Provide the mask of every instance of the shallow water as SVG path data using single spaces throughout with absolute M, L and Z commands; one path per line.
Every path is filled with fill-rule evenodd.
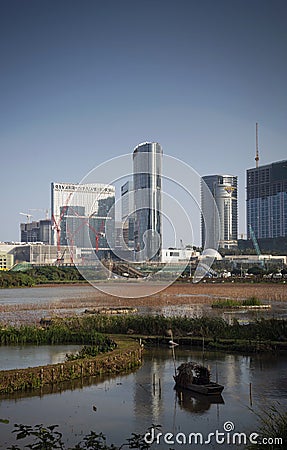
M 63 286 L 59 287 L 38 287 L 26 289 L 0 289 L 0 306 L 2 306 L 1 319 L 13 325 L 18 325 L 23 322 L 38 323 L 42 317 L 49 317 L 57 315 L 70 316 L 76 314 L 82 314 L 87 307 L 76 304 L 77 308 L 72 307 L 73 303 L 80 301 L 85 301 L 92 302 L 95 307 L 103 304 L 100 295 L 99 291 L 91 286 Z M 142 314 L 163 314 L 166 316 L 181 316 L 196 317 L 204 315 L 222 317 L 229 323 L 236 319 L 244 323 L 262 318 L 269 318 L 276 317 L 287 318 L 287 302 L 274 301 L 270 302 L 266 299 L 263 303 L 271 303 L 272 307 L 266 310 L 250 310 L 246 309 L 234 310 L 227 310 L 215 309 L 207 304 L 185 304 L 175 305 L 174 299 L 179 298 L 181 302 L 185 298 L 195 298 L 206 297 L 206 295 L 180 294 L 172 295 L 172 300 L 173 304 L 162 306 L 144 306 L 138 307 L 138 312 Z M 15 310 L 11 310 L 5 311 L 5 305 L 15 307 Z M 22 310 L 21 307 L 31 306 L 32 308 L 35 304 L 35 309 Z M 66 302 L 65 307 L 58 308 L 60 302 Z M 165 294 L 168 300 L 170 295 Z M 17 305 L 21 306 L 18 312 Z
M 206 352 L 203 357 L 202 352 L 194 349 L 176 348 L 176 365 L 189 360 L 202 361 L 211 367 L 214 379 L 218 376 L 218 381 L 225 386 L 221 399 L 213 401 L 204 396 L 197 396 L 188 391 L 181 393 L 175 391 L 173 379 L 174 367 L 171 349 L 157 349 L 145 350 L 143 366 L 133 373 L 116 377 L 96 378 L 63 384 L 60 392 L 58 386 L 50 390 L 27 393 L 0 398 L 0 417 L 10 421 L 10 425 L 0 424 L 2 448 L 14 442 L 11 433 L 12 423 L 38 424 L 59 424 L 67 444 L 73 445 L 91 430 L 107 434 L 108 442 L 121 443 L 133 432 L 143 432 L 152 424 L 162 424 L 162 432 L 180 433 L 200 432 L 204 435 L 217 429 L 223 431 L 223 424 L 230 420 L 235 425 L 235 431 L 249 433 L 257 430 L 257 417 L 250 407 L 250 383 L 252 383 L 252 407 L 257 411 L 264 411 L 268 405 L 278 402 L 287 409 L 287 362 L 285 356 L 275 355 L 258 355 L 248 356 L 215 352 Z M 200 448 L 224 448 L 224 446 L 215 444 Z M 169 449 L 170 445 L 162 443 L 155 448 Z M 184 447 L 172 445 L 173 449 Z
M 39 366 L 44 365 L 62 363 L 65 359 L 66 353 L 75 353 L 82 347 L 79 345 L 43 345 L 39 346 L 33 345 L 28 345 L 22 346 L 14 345 L 12 346 L 0 346 L 0 370 L 20 369 L 23 368 Z

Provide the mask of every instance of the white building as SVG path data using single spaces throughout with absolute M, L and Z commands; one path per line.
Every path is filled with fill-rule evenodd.
M 219 247 L 224 248 L 231 248 L 237 246 L 238 224 L 237 184 L 237 176 L 229 175 L 209 175 L 202 178 L 201 200 L 202 208 L 202 248 L 208 241 L 212 242 L 218 240 Z M 213 247 L 207 244 L 207 247 Z M 211 192 L 212 197 L 209 196 Z
M 270 264 L 286 265 L 287 263 L 287 256 L 285 255 L 274 255 L 263 254 L 259 255 L 226 255 L 224 259 L 224 260 L 232 262 L 236 266 L 244 265 L 248 266 L 264 264 L 266 267 Z
M 171 248 L 167 249 L 162 249 L 162 262 L 165 263 L 175 263 L 186 262 L 190 261 L 190 259 L 194 258 L 198 258 L 200 255 L 200 253 L 192 249 L 184 249 Z

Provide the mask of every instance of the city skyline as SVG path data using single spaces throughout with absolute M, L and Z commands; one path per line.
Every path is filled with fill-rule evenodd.
M 20 212 L 49 207 L 49 185 L 52 180 L 65 180 L 77 183 L 94 167 L 107 160 L 129 152 L 136 142 L 151 141 L 160 142 L 166 154 L 179 158 L 191 166 L 202 176 L 214 173 L 230 173 L 238 176 L 239 234 L 246 233 L 245 203 L 246 169 L 255 167 L 255 123 L 259 122 L 259 166 L 286 159 L 287 119 L 286 61 L 287 33 L 286 27 L 287 9 L 286 1 L 279 1 L 182 1 L 177 4 L 168 1 L 150 2 L 112 1 L 108 6 L 96 1 L 69 1 L 42 3 L 33 0 L 23 1 L 1 2 L 0 50 L 2 65 L 0 86 L 1 100 L 0 138 L 3 191 L 1 198 L 2 221 L 0 227 L 0 241 L 19 240 Z

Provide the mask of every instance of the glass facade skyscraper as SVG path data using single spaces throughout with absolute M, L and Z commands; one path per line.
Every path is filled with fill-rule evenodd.
M 257 239 L 266 238 L 287 237 L 287 160 L 277 162 L 247 170 L 247 237 L 251 238 L 251 227 Z
M 203 179 L 201 192 L 202 212 L 202 246 L 206 245 L 206 241 L 214 241 L 214 235 L 218 236 L 218 243 L 220 248 L 228 248 L 237 246 L 238 226 L 238 213 L 237 190 L 237 176 L 227 175 L 212 175 L 208 176 L 204 176 Z M 219 227 L 219 230 L 212 229 L 206 230 L 206 222 L 217 228 Z M 210 191 L 214 200 L 213 205 L 210 196 L 206 189 Z M 216 220 L 216 214 L 218 214 L 219 224 Z M 217 211 L 213 211 L 214 207 Z M 209 219 L 205 221 L 204 218 Z
M 135 252 L 136 260 L 141 261 L 147 260 L 150 261 L 161 261 L 162 235 L 161 210 L 161 195 L 162 181 L 161 177 L 163 152 L 160 144 L 152 142 L 147 142 L 138 145 L 134 150 L 133 155 L 133 183 L 134 195 L 135 217 L 134 228 Z

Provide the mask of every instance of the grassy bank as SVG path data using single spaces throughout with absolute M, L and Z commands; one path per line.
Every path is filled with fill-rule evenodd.
M 88 329 L 76 327 L 64 321 L 56 321 L 48 327 L 32 326 L 24 325 L 20 327 L 7 326 L 0 329 L 0 345 L 22 345 L 29 344 L 42 345 L 65 344 L 95 345 L 107 343 L 107 337 L 103 336 L 95 329 Z
M 86 317 L 82 317 L 61 319 L 60 322 L 72 329 L 85 330 L 97 330 L 98 332 L 120 334 L 136 334 L 165 337 L 169 335 L 168 330 L 172 330 L 174 337 L 184 337 L 184 336 L 209 338 L 215 341 L 219 339 L 239 339 L 269 341 L 287 342 L 287 321 L 282 319 L 262 319 L 247 325 L 242 325 L 236 321 L 232 324 L 229 324 L 221 318 L 211 317 L 187 318 L 189 317 L 165 317 L 162 315 L 129 315 L 117 316 L 91 315 Z
M 287 321 L 283 319 L 262 319 L 246 325 L 242 325 L 236 321 L 231 325 L 220 318 L 202 317 L 198 318 L 153 316 L 149 315 L 120 315 L 112 316 L 95 314 L 78 317 L 53 319 L 46 327 L 32 326 L 22 326 L 18 328 L 9 326 L 0 329 L 0 345 L 51 344 L 70 344 L 95 345 L 101 338 L 99 334 L 128 335 L 145 338 L 147 342 L 155 344 L 169 343 L 171 330 L 175 339 L 183 345 L 201 345 L 204 339 L 205 346 L 211 349 L 223 349 L 241 351 L 287 350 Z
M 216 308 L 223 309 L 230 308 L 253 307 L 259 307 L 264 305 L 259 299 L 253 296 L 243 300 L 225 299 L 221 299 L 216 301 L 210 305 L 214 308 Z
M 139 366 L 141 363 L 141 349 L 136 341 L 128 339 L 121 339 L 117 341 L 117 348 L 109 352 L 100 354 L 95 357 L 89 357 L 68 361 L 62 363 L 22 369 L 0 371 L 0 394 L 10 393 L 18 391 L 28 391 L 26 390 L 41 388 L 46 385 L 51 385 L 66 381 L 104 374 L 115 374 L 127 371 Z

